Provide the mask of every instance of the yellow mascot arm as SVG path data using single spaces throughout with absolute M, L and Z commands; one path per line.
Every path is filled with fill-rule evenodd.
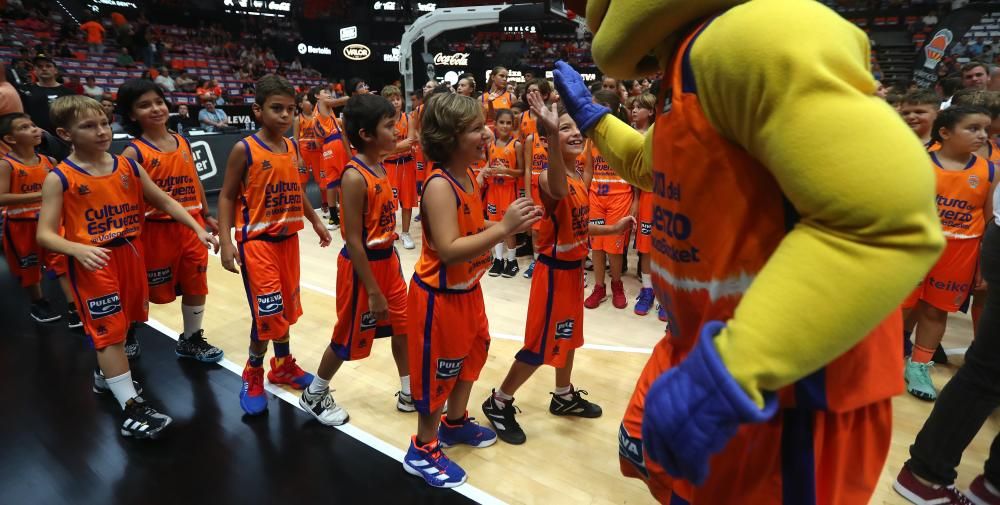
M 901 303 L 936 260 L 944 243 L 934 202 L 935 180 L 926 154 L 915 135 L 885 102 L 873 96 L 874 84 L 868 68 L 869 50 L 866 35 L 817 1 L 757 0 L 731 9 L 710 24 L 692 46 L 691 65 L 702 106 L 717 131 L 744 148 L 769 169 L 802 219 L 780 244 L 741 301 L 715 343 L 725 364 L 747 393 L 763 406 L 761 391 L 774 391 L 815 371 L 854 346 Z
M 645 191 L 652 191 L 652 171 L 649 162 L 652 158 L 652 150 L 653 126 L 644 134 L 638 132 L 630 126 L 611 114 L 605 114 L 588 133 L 588 137 L 592 139 L 607 162 L 621 177 L 631 184 Z

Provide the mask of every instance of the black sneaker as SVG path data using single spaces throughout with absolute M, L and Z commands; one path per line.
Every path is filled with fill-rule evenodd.
M 82 322 L 77 311 L 73 310 L 69 310 L 67 313 L 67 325 L 69 329 L 78 329 L 83 327 Z
M 584 399 L 581 395 L 585 395 L 590 394 L 586 391 L 572 388 L 570 392 L 571 397 L 566 399 L 559 395 L 552 393 L 552 398 L 549 409 L 552 414 L 559 416 L 573 416 L 587 418 L 596 418 L 602 416 L 602 411 L 601 407 Z
M 120 431 L 123 437 L 134 437 L 138 439 L 155 438 L 173 421 L 170 417 L 160 413 L 144 402 L 140 395 L 127 401 L 123 413 L 123 420 Z
M 948 357 L 942 345 L 939 344 L 936 349 L 933 355 L 932 360 L 936 364 L 948 364 Z
M 515 258 L 515 260 L 504 260 L 504 268 L 502 273 L 502 277 L 507 278 L 513 278 L 518 274 L 520 270 L 517 262 Z
M 175 352 L 179 358 L 188 358 L 207 363 L 215 363 L 219 361 L 223 358 L 224 352 L 220 349 L 207 343 L 204 337 L 204 330 L 200 330 L 187 339 L 183 338 L 183 334 L 179 336 Z
M 339 229 L 340 224 L 339 207 L 331 207 L 330 210 L 330 214 L 329 223 Z
M 92 389 L 94 393 L 101 394 L 110 393 L 111 389 L 107 384 L 106 379 L 102 371 L 98 370 L 94 370 L 94 383 Z M 137 381 L 133 380 L 133 386 L 137 395 L 141 395 L 143 391 L 141 386 Z
M 133 331 L 130 330 L 126 338 L 124 346 L 125 353 L 128 360 L 136 359 L 141 355 L 141 348 L 137 338 Z
M 31 303 L 30 316 L 37 322 L 45 323 L 52 322 L 59 320 L 62 316 L 53 311 L 49 302 L 45 298 Z
M 513 399 L 505 401 L 505 406 L 501 408 L 495 400 L 492 394 L 483 402 L 482 410 L 494 429 L 500 439 L 512 445 L 519 445 L 525 443 L 526 439 L 526 435 L 520 427 L 515 418 L 515 412 L 521 412 L 518 408 L 513 405 Z
M 494 258 L 492 266 L 487 273 L 491 277 L 496 277 L 502 274 L 505 268 L 504 261 L 498 258 Z

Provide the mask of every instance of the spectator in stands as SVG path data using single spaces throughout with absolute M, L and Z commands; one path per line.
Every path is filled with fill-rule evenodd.
M 55 135 L 55 131 L 49 115 L 49 105 L 56 99 L 62 96 L 73 95 L 73 91 L 60 84 L 56 79 L 57 69 L 53 60 L 44 54 L 37 54 L 33 61 L 37 82 L 23 87 L 20 91 L 23 105 L 26 113 L 30 115 L 36 125 Z
M 974 61 L 966 64 L 962 68 L 962 79 L 964 88 L 972 88 L 982 90 L 986 90 L 989 83 L 989 71 L 986 65 L 979 62 Z
M 84 94 L 84 87 L 79 81 L 78 77 L 74 75 L 69 75 L 64 78 L 63 86 L 64 86 L 74 92 L 74 94 L 78 94 L 80 95 Z
M 131 56 L 127 47 L 120 47 L 120 53 L 116 59 L 116 63 L 118 67 L 129 68 L 134 68 L 136 65 L 134 60 L 132 56 Z
M 103 98 L 104 94 L 104 90 L 101 86 L 97 85 L 95 77 L 91 75 L 86 77 L 85 84 L 83 87 L 83 94 L 92 98 L 99 100 Z
M 80 29 L 86 32 L 86 38 L 89 49 L 90 52 L 94 54 L 103 54 L 104 50 L 104 38 L 105 28 L 97 21 L 92 19 L 80 25 Z
M 105 113 L 113 134 L 118 133 L 124 133 L 125 131 L 118 117 L 114 112 L 115 106 L 114 102 L 109 98 L 104 98 L 100 100 L 101 106 Z
M 170 75 L 167 68 L 164 67 L 160 69 L 159 75 L 153 81 L 163 90 L 168 93 L 174 92 L 176 89 L 176 82 Z
M 224 111 L 216 108 L 215 97 L 210 95 L 206 95 L 201 98 L 203 108 L 199 113 L 198 118 L 202 128 L 208 132 L 212 132 L 220 130 L 228 125 L 228 117 Z
M 186 71 L 182 71 L 175 80 L 175 85 L 178 90 L 188 93 L 195 92 L 198 83 L 192 78 L 189 75 Z
M 177 132 L 182 133 L 193 128 L 197 128 L 199 126 L 199 122 L 190 114 L 188 106 L 183 104 L 177 106 L 177 110 L 175 114 L 172 114 L 168 120 L 168 128 Z
M 982 55 L 984 48 L 982 40 L 980 38 L 976 38 L 969 44 L 968 49 L 968 55 L 974 59 L 978 58 Z
M 966 45 L 961 41 L 963 40 L 959 40 L 952 46 L 951 53 L 952 55 L 960 57 L 964 57 L 968 49 Z
M 612 77 L 608 76 L 603 76 L 601 83 L 601 89 L 617 92 L 618 88 L 618 80 Z
M 0 62 L 0 116 L 12 113 L 19 113 L 24 112 L 20 97 L 17 91 L 11 83 L 7 79 L 7 73 L 4 65 Z
M 301 72 L 303 68 L 301 63 L 299 57 L 295 57 L 291 64 L 289 66 L 289 70 L 297 72 Z
M 942 101 L 941 109 L 943 110 L 950 107 L 952 98 L 957 91 L 962 88 L 962 80 L 959 76 L 951 75 L 939 80 L 936 86 L 936 92 L 942 97 L 946 99 Z

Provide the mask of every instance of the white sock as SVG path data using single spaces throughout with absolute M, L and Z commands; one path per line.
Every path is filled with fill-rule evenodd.
M 495 389 L 493 397 L 494 401 L 502 408 L 505 407 L 506 403 L 513 400 L 513 396 L 508 394 L 504 392 L 500 389 Z
M 112 378 L 106 378 L 106 382 L 113 394 L 115 398 L 119 403 L 121 408 L 124 409 L 125 403 L 129 400 L 138 396 L 132 380 L 131 371 L 128 371 L 123 374 Z
M 401 392 L 407 395 L 411 395 L 410 375 L 406 375 L 404 376 L 400 376 Z
M 198 306 L 190 306 L 182 304 L 182 311 L 184 332 L 182 338 L 187 339 L 202 329 L 202 325 L 205 307 L 204 305 Z
M 503 254 L 504 244 L 500 243 L 494 246 L 494 259 L 501 259 L 503 258 Z
M 641 276 L 642 287 L 651 289 L 652 287 L 651 279 L 650 275 L 646 273 L 642 273 Z
M 569 396 L 572 391 L 572 385 L 567 386 L 555 388 L 554 394 L 558 396 L 563 397 Z
M 508 248 L 505 247 L 506 253 L 506 259 L 510 261 L 516 261 L 516 249 Z
M 317 373 L 308 388 L 308 392 L 312 394 L 318 394 L 322 393 L 327 390 L 328 390 L 329 386 L 330 380 L 323 380 Z
M 533 252 L 533 261 L 538 259 L 538 254 L 537 252 Z

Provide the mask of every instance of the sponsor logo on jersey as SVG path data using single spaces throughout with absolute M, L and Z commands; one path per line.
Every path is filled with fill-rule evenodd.
M 458 377 L 461 371 L 464 358 L 449 359 L 445 358 L 439 358 L 437 361 L 437 366 L 436 377 L 439 379 L 450 379 Z
M 18 264 L 21 269 L 37 266 L 39 264 L 39 260 L 37 254 L 32 253 L 25 256 L 18 258 Z
M 630 436 L 624 426 L 620 424 L 619 439 L 619 455 L 629 462 L 646 477 L 649 475 L 644 462 L 644 458 L 642 446 L 642 441 L 638 438 Z
M 362 314 L 361 319 L 360 326 L 360 330 L 363 331 L 373 329 L 376 327 L 376 319 L 373 314 L 369 311 Z
M 265 294 L 257 295 L 258 313 L 259 316 L 269 316 L 281 313 L 284 309 L 282 296 L 280 292 L 274 292 Z
M 92 319 L 97 319 L 112 315 L 122 311 L 120 296 L 118 292 L 87 300 L 87 308 Z
M 168 267 L 151 270 L 147 270 L 147 282 L 150 287 L 162 285 L 168 283 L 172 278 L 172 269 Z
M 572 338 L 574 332 L 575 324 L 574 319 L 566 319 L 568 320 L 561 321 L 556 324 L 555 333 L 555 339 L 568 339 Z

